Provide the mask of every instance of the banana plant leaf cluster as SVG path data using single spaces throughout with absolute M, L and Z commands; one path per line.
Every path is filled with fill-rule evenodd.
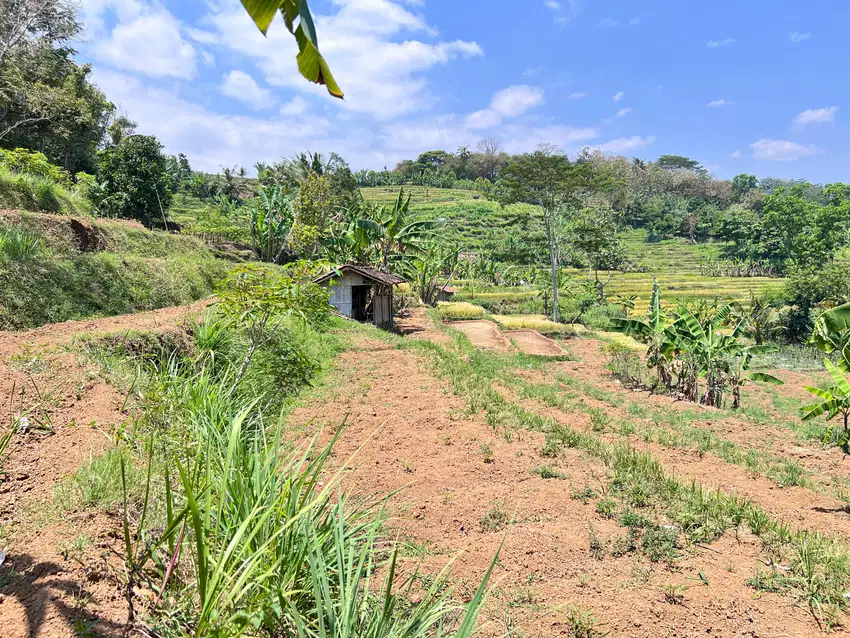
M 432 231 L 440 225 L 437 221 L 411 219 L 410 206 L 411 197 L 401 189 L 392 206 L 384 205 L 379 206 L 363 201 L 345 211 L 324 243 L 328 258 L 339 263 L 352 263 L 372 266 L 388 272 L 392 271 L 403 275 L 415 270 L 415 261 L 425 257 L 436 240 Z
M 726 395 L 731 395 L 733 409 L 741 406 L 741 389 L 747 382 L 756 381 L 779 384 L 783 382 L 769 373 L 749 372 L 754 356 L 772 351 L 773 346 L 757 345 L 746 345 L 742 340 L 747 320 L 741 320 L 729 329 L 733 309 L 731 305 L 705 305 L 695 312 L 681 304 L 669 318 L 662 306 L 660 287 L 656 281 L 653 286 L 647 319 L 619 319 L 614 322 L 614 330 L 634 337 L 647 344 L 646 364 L 657 373 L 656 387 L 679 394 L 688 400 L 720 408 L 724 407 Z
M 294 222 L 293 204 L 294 200 L 292 194 L 283 192 L 280 188 L 273 186 L 269 186 L 261 188 L 251 210 L 251 228 L 252 248 L 261 261 L 279 263 L 284 255 L 287 247 L 287 241 Z
M 828 428 L 824 436 L 824 444 L 831 443 L 838 445 L 850 455 L 850 378 L 850 303 L 825 311 L 816 321 L 810 343 L 826 354 L 836 358 L 835 362 L 827 355 L 824 360 L 825 367 L 830 376 L 832 383 L 824 387 L 805 386 L 806 390 L 820 400 L 801 408 L 801 419 L 807 422 L 825 414 L 828 422 L 841 415 L 844 428 L 838 429 L 834 426 Z
M 343 92 L 334 78 L 326 61 L 319 51 L 318 38 L 313 19 L 306 0 L 241 0 L 244 7 L 259 30 L 265 35 L 278 12 L 282 15 L 286 27 L 295 38 L 299 51 L 296 57 L 299 73 L 307 80 L 316 84 L 325 85 L 330 95 L 343 99 Z

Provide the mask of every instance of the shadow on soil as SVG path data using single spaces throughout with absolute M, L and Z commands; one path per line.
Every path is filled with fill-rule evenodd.
M 62 574 L 67 572 L 67 568 L 61 564 L 47 561 L 37 562 L 29 555 L 20 554 L 7 557 L 0 569 L 0 594 L 3 598 L 16 600 L 26 612 L 26 637 L 34 638 L 42 632 L 43 625 L 57 615 L 64 621 L 70 635 L 110 638 L 126 635 L 126 626 L 101 618 L 85 608 L 89 603 L 94 602 L 92 593 L 87 590 L 85 582 L 72 578 L 63 578 Z M 52 634 L 50 629 L 44 628 L 47 632 Z

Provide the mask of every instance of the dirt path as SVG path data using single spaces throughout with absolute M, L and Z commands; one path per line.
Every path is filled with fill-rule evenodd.
M 496 324 L 490 321 L 484 320 L 470 320 L 468 321 L 458 321 L 447 324 L 452 328 L 465 334 L 469 340 L 475 347 L 502 352 L 510 351 L 512 347 L 510 343 L 501 332 Z
M 546 356 L 563 356 L 568 353 L 555 341 L 542 335 L 538 332 L 533 330 L 523 329 L 507 331 L 503 334 L 522 352 L 529 355 Z
M 378 495 L 400 490 L 390 503 L 393 516 L 390 526 L 404 547 L 404 566 L 408 571 L 421 562 L 428 572 L 436 572 L 461 550 L 453 571 L 466 593 L 473 589 L 504 538 L 504 547 L 494 575 L 494 590 L 484 614 L 483 636 L 503 636 L 508 629 L 529 636 L 573 635 L 566 619 L 570 607 L 588 610 L 612 636 L 652 638 L 659 636 L 815 636 L 821 633 L 810 614 L 776 594 L 756 593 L 744 583 L 759 566 L 760 540 L 743 535 L 739 544 L 729 535 L 712 544 L 710 549 L 693 548 L 670 570 L 637 554 L 611 555 L 612 548 L 622 541 L 624 529 L 595 511 L 599 492 L 606 483 L 606 469 L 597 461 L 569 448 L 555 464 L 563 479 L 543 479 L 532 471 L 544 463 L 538 454 L 543 437 L 528 431 L 516 431 L 509 442 L 495 434 L 481 415 L 469 415 L 465 401 L 453 395 L 444 384 L 433 377 L 414 353 L 364 345 L 364 350 L 342 354 L 332 377 L 327 382 L 328 393 L 293 412 L 290 423 L 334 426 L 347 417 L 349 424 L 333 457 L 341 463 L 368 440 L 354 460 L 344 479 L 348 488 L 361 495 Z M 667 603 L 663 589 L 684 586 L 684 604 Z M 603 547 L 604 561 L 589 549 L 591 536 Z M 587 487 L 598 495 L 584 500 L 570 495 Z
M 0 545 L 8 551 L 0 572 L 0 635 L 4 638 L 79 636 L 89 629 L 99 635 L 121 635 L 127 611 L 115 579 L 117 537 L 113 531 L 120 528 L 120 521 L 102 514 L 58 512 L 52 504 L 54 486 L 93 457 L 113 446 L 112 429 L 129 417 L 122 410 L 124 396 L 83 366 L 77 354 L 67 348 L 75 338 L 84 333 L 119 333 L 131 330 L 167 329 L 202 311 L 206 301 L 188 307 L 175 307 L 137 314 L 56 324 L 21 333 L 0 332 L 0 428 L 4 429 L 20 414 L 27 415 L 31 423 L 43 425 L 14 436 L 4 468 L 8 474 L 0 483 Z

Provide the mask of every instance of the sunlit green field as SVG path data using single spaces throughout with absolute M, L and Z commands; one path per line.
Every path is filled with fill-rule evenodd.
M 627 245 L 630 260 L 645 272 L 633 273 L 614 272 L 606 289 L 609 298 L 636 296 L 634 314 L 645 314 L 654 278 L 660 283 L 665 306 L 674 306 L 681 302 L 700 300 L 732 301 L 747 304 L 752 293 L 756 295 L 784 286 L 784 280 L 767 278 L 711 277 L 701 274 L 705 262 L 722 260 L 723 243 L 693 244 L 680 238 L 651 243 L 646 242 L 646 230 L 626 230 L 622 235 Z M 497 229 L 509 230 L 515 228 L 518 233 L 541 233 L 536 208 L 528 206 L 502 207 L 473 191 L 417 187 L 406 187 L 406 191 L 412 194 L 412 210 L 417 216 L 443 220 L 448 236 L 459 241 L 465 251 L 479 250 L 482 239 Z M 534 299 L 535 293 L 526 288 L 486 287 L 477 284 L 461 288 L 458 298 L 488 305 L 504 301 L 515 306 Z M 365 199 L 385 203 L 393 201 L 397 195 L 397 188 L 362 188 Z M 566 269 L 576 285 L 589 276 L 586 270 Z M 533 309 L 527 305 L 518 312 L 529 312 Z

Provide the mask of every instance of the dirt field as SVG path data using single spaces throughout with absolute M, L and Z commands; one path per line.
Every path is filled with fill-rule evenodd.
M 481 636 L 573 636 L 572 609 L 584 610 L 610 636 L 640 637 L 677 636 L 805 637 L 825 635 L 806 604 L 792 595 L 755 590 L 746 582 L 766 564 L 763 540 L 742 529 L 706 543 L 684 546 L 673 562 L 653 562 L 640 552 L 616 550 L 628 539 L 625 528 L 600 510 L 612 476 L 601 459 L 575 448 L 563 448 L 556 458 L 542 458 L 543 434 L 520 426 L 507 434 L 457 396 L 417 349 L 394 347 L 361 335 L 319 388 L 312 390 L 289 418 L 297 432 L 349 422 L 333 456 L 339 465 L 362 446 L 345 475 L 345 486 L 356 495 L 381 497 L 391 492 L 389 531 L 402 545 L 402 571 L 409 574 L 420 564 L 426 574 L 436 574 L 454 557 L 453 576 L 459 597 L 469 596 L 503 543 L 482 622 Z M 33 430 L 15 439 L 0 492 L 0 532 L 8 552 L 0 571 L 0 637 L 75 637 L 84 628 L 96 628 L 95 635 L 123 636 L 126 608 L 119 585 L 120 519 L 86 509 L 62 515 L 51 507 L 54 486 L 92 456 L 111 447 L 116 426 L 125 420 L 122 395 L 87 369 L 67 346 L 82 333 L 170 328 L 203 308 L 199 305 L 136 315 L 54 325 L 21 334 L 0 333 L 0 388 L 4 401 L 4 419 L 21 405 L 38 407 L 50 421 L 52 432 Z M 533 413 L 651 453 L 672 476 L 740 496 L 794 525 L 850 540 L 850 523 L 844 502 L 834 495 L 850 483 L 850 469 L 839 450 L 825 449 L 784 424 L 769 395 L 750 386 L 744 400 L 775 411 L 775 423 L 765 423 L 624 388 L 607 373 L 599 341 L 577 337 L 568 346 L 577 361 L 548 360 L 493 383 L 501 395 Z M 420 310 L 398 322 L 405 340 L 430 340 L 448 349 L 452 343 Z M 488 321 L 454 323 L 477 344 L 505 353 L 512 343 Z M 507 334 L 523 352 L 564 355 L 559 345 L 527 330 Z M 798 463 L 805 471 L 808 483 L 783 486 L 767 471 L 767 461 Z M 732 442 L 737 450 L 767 459 L 757 471 L 721 456 L 719 440 Z M 716 446 L 698 450 L 684 434 L 696 429 Z M 528 387 L 557 387 L 549 402 L 528 393 Z M 81 536 L 90 541 L 81 553 L 68 550 Z M 618 429 L 627 422 L 635 431 Z M 608 420 L 600 430 L 600 413 Z
M 505 332 L 504 336 L 508 338 L 520 351 L 526 354 L 541 356 L 564 356 L 568 354 L 557 342 L 540 334 L 539 332 L 532 330 L 525 329 L 521 330 L 513 330 Z
M 509 442 L 495 433 L 481 414 L 469 415 L 465 402 L 451 393 L 415 354 L 364 343 L 362 352 L 342 354 L 331 385 L 354 383 L 354 391 L 328 401 L 320 399 L 295 411 L 290 422 L 334 425 L 348 416 L 349 427 L 336 450 L 337 459 L 346 459 L 369 438 L 352 465 L 346 484 L 357 493 L 375 495 L 401 490 L 392 500 L 392 529 L 409 550 L 407 561 L 437 571 L 460 552 L 453 569 L 465 592 L 471 591 L 504 539 L 492 597 L 486 609 L 483 635 L 502 636 L 508 629 L 526 636 L 573 635 L 566 619 L 571 607 L 589 610 L 611 636 L 815 636 L 824 633 L 806 607 L 787 596 L 755 590 L 746 583 L 763 564 L 762 541 L 748 533 L 726 534 L 709 545 L 689 547 L 669 568 L 633 554 L 597 559 L 591 550 L 590 536 L 610 548 L 622 537 L 623 528 L 599 514 L 592 499 L 584 501 L 570 496 L 578 488 L 604 489 L 606 469 L 600 462 L 576 450 L 566 450 L 555 465 L 563 480 L 544 479 L 534 474 L 543 437 L 530 431 L 519 433 Z M 783 488 L 712 455 L 642 443 L 634 436 L 632 443 L 653 453 L 674 475 L 745 496 L 796 525 L 850 537 L 850 523 L 841 502 L 803 487 Z M 559 371 L 567 370 L 642 405 L 678 410 L 668 398 L 626 391 L 606 374 L 598 340 L 578 339 L 570 344 L 582 361 L 553 363 L 534 375 L 552 383 Z M 527 402 L 534 409 L 570 422 L 573 427 L 590 429 L 587 416 Z M 485 523 L 494 510 L 506 514 L 507 525 L 493 530 Z M 420 315 L 419 339 L 440 335 Z M 468 329 L 479 344 L 486 325 Z M 673 604 L 665 593 L 677 588 L 684 594 Z M 625 417 L 623 412 L 611 410 L 612 420 Z M 781 431 L 787 441 L 794 441 L 793 433 Z M 819 452 L 812 444 L 802 456 Z M 835 451 L 819 451 L 837 460 Z
M 131 330 L 166 329 L 203 310 L 204 301 L 191 307 L 168 308 L 153 312 L 50 325 L 24 333 L 0 333 L 0 395 L 4 428 L 18 411 L 29 413 L 31 422 L 44 422 L 44 426 L 14 437 L 6 464 L 7 478 L 0 483 L 0 543 L 7 551 L 0 572 L 0 637 L 19 638 L 79 636 L 84 628 L 97 626 L 97 635 L 123 635 L 127 612 L 118 584 L 117 571 L 120 565 L 120 518 L 84 510 L 60 516 L 51 505 L 55 486 L 91 458 L 107 450 L 113 443 L 115 427 L 129 418 L 121 409 L 125 398 L 114 388 L 82 366 L 78 355 L 66 349 L 76 336 L 87 333 L 121 333 Z M 86 539 L 86 549 L 80 552 L 67 550 L 79 539 Z
M 461 332 L 467 337 L 474 346 L 484 349 L 505 352 L 511 350 L 511 344 L 501 332 L 496 324 L 490 321 L 484 320 L 469 320 L 452 322 L 447 324 L 452 328 Z

